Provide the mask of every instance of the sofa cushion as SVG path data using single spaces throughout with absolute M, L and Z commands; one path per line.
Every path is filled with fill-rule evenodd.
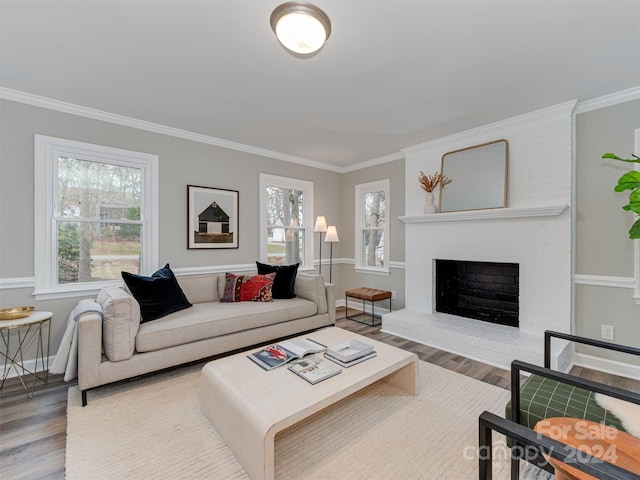
M 273 289 L 272 294 L 274 299 L 287 299 L 295 297 L 295 281 L 299 264 L 299 263 L 292 265 L 274 265 L 264 264 L 256 261 L 258 274 L 264 274 L 275 273 L 275 278 L 273 284 Z
M 272 294 L 273 281 L 275 277 L 275 273 L 264 275 L 238 275 L 231 273 L 226 273 L 225 278 L 225 289 L 223 297 L 219 301 L 224 303 L 249 301 L 258 302 L 269 302 L 273 301 Z
M 203 275 L 177 276 L 177 281 L 189 302 L 192 304 L 208 302 L 215 302 L 219 301 L 218 285 L 219 279 L 221 276 L 217 274 L 201 274 Z
M 317 305 L 313 302 L 301 298 L 287 299 L 261 303 L 253 302 L 224 303 L 216 302 L 195 304 L 189 309 L 174 313 L 152 322 L 141 324 L 136 339 L 136 348 L 138 352 L 152 351 L 215 337 L 312 316 L 317 314 Z
M 103 307 L 103 347 L 104 353 L 109 360 L 114 361 L 126 360 L 132 357 L 135 349 L 135 341 L 141 318 L 139 304 L 132 296 L 121 288 L 114 286 L 109 286 L 102 288 L 95 301 Z
M 174 312 L 191 307 L 191 303 L 187 299 L 179 285 L 168 263 L 163 268 L 153 273 L 151 277 L 142 276 L 123 271 L 121 274 L 129 290 L 139 304 L 143 323 L 160 318 Z
M 595 392 L 566 384 L 538 375 L 533 374 L 521 385 L 520 400 L 520 406 L 521 412 L 520 423 L 531 429 L 540 421 L 552 417 L 571 417 L 584 419 L 614 427 L 625 432 L 623 424 L 612 412 L 603 408 L 597 403 Z M 505 418 L 511 419 L 511 401 L 505 407 Z
M 323 314 L 328 312 L 328 305 L 325 291 L 324 278 L 319 275 L 306 276 L 304 275 L 297 275 L 295 283 L 295 292 L 296 296 L 304 298 L 314 302 L 318 305 L 318 314 Z

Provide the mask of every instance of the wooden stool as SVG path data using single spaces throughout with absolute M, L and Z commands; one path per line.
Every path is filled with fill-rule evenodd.
M 534 430 L 543 435 L 554 439 L 583 451 L 636 474 L 640 474 L 640 439 L 615 428 L 598 423 L 582 419 L 563 417 L 547 418 L 537 423 Z M 555 459 L 546 457 L 550 464 L 555 469 L 555 480 L 597 480 L 596 478 Z M 576 461 L 580 459 L 572 459 Z
M 374 313 L 375 302 L 380 301 L 385 299 L 389 299 L 389 312 L 391 312 L 391 306 L 392 292 L 372 288 L 363 287 L 354 289 L 345 291 L 345 302 L 348 306 L 348 297 L 360 299 L 363 301 L 363 313 L 355 317 L 348 317 L 348 307 L 347 309 L 346 318 L 352 320 L 372 326 L 376 326 L 381 324 L 381 316 L 376 316 Z M 357 318 L 358 317 L 363 317 L 368 318 L 365 313 L 365 302 L 370 300 L 372 309 L 371 316 L 371 323 L 369 323 Z M 380 323 L 376 323 L 376 319 L 380 319 Z

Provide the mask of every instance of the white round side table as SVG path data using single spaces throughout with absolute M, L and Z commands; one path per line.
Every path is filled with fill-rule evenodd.
M 28 397 L 32 398 L 37 379 L 47 384 L 48 380 L 48 363 L 51 327 L 50 322 L 53 316 L 52 312 L 42 311 L 34 311 L 28 316 L 23 318 L 8 320 L 0 320 L 0 336 L 4 345 L 4 351 L 0 349 L 0 357 L 4 357 L 4 368 L 0 385 L 1 390 L 12 369 L 16 373 L 26 392 Z M 25 349 L 35 340 L 36 342 L 36 355 L 33 371 L 25 367 Z M 17 337 L 17 345 L 12 346 L 12 337 Z M 42 327 L 47 327 L 47 335 L 45 340 Z M 29 386 L 28 374 L 32 376 Z

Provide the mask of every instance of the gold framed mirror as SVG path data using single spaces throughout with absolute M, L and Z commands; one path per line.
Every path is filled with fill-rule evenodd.
M 508 142 L 504 139 L 493 141 L 446 153 L 442 156 L 441 167 L 441 173 L 453 181 L 440 191 L 440 212 L 446 212 L 501 208 L 506 207 L 507 191 L 508 156 Z

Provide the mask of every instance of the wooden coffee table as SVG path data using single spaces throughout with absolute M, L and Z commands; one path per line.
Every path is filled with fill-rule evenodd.
M 289 371 L 285 366 L 266 372 L 247 358 L 248 351 L 207 363 L 202 370 L 200 399 L 202 410 L 252 479 L 273 479 L 275 472 L 275 438 L 277 433 L 352 394 L 380 380 L 387 382 L 412 395 L 418 395 L 418 357 L 413 353 L 331 326 L 302 336 L 330 346 L 353 338 L 373 345 L 377 353 L 376 357 L 348 368 L 343 368 L 340 374 L 313 385 Z

